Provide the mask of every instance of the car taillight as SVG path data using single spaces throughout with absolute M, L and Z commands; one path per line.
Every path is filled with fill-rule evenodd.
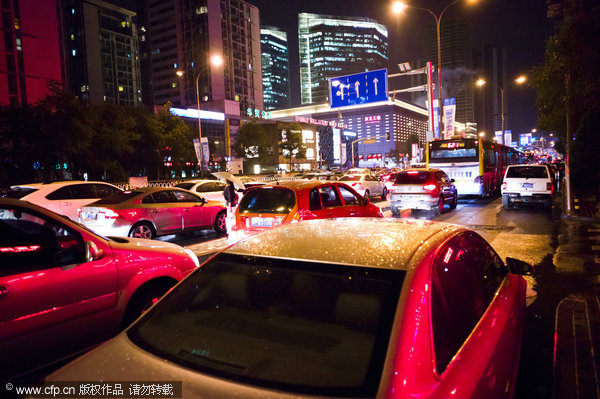
M 430 183 L 423 186 L 423 189 L 431 195 L 436 196 L 439 192 L 439 190 L 437 184 Z
M 81 219 L 82 211 L 82 210 L 83 209 L 79 208 L 78 207 L 77 214 L 78 219 Z
M 501 188 L 502 190 L 506 190 L 507 188 L 507 182 L 503 182 Z
M 107 219 L 116 219 L 120 217 L 120 216 L 118 213 L 111 209 L 104 209 L 99 211 L 100 214 L 104 215 L 104 218 Z
M 547 182 L 546 185 L 546 189 L 547 191 L 551 191 L 553 194 L 553 188 L 554 188 L 552 183 L 551 182 Z

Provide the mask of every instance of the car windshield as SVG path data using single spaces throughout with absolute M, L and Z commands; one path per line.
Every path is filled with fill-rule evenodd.
M 404 172 L 399 172 L 396 176 L 394 183 L 397 184 L 420 184 L 427 183 L 433 180 L 433 173 L 426 171 L 408 171 Z
M 512 166 L 508 168 L 507 174 L 506 178 L 548 178 L 547 168 L 543 166 Z
M 174 186 L 174 187 L 189 190 L 193 187 L 194 183 L 186 182 L 188 183 L 180 183 Z
M 250 190 L 243 196 L 238 207 L 240 213 L 278 213 L 276 214 L 288 213 L 292 210 L 296 202 L 294 191 L 286 188 L 263 187 Z
M 36 188 L 24 187 L 13 187 L 7 192 L 2 196 L 8 198 L 19 199 L 27 195 L 36 191 L 38 190 Z
M 309 392 L 316 395 L 375 396 L 385 358 L 392 324 L 405 271 L 372 269 L 293 260 L 221 253 L 190 276 L 128 332 L 130 339 L 143 349 L 183 366 L 216 376 L 246 383 L 295 392 Z
M 111 204 L 115 204 L 123 202 L 138 195 L 143 193 L 140 191 L 124 191 L 109 196 L 99 200 L 93 203 L 94 205 Z

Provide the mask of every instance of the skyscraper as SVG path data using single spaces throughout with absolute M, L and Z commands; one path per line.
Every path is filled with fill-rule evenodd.
M 353 17 L 339 17 L 305 13 L 300 13 L 298 26 L 300 61 L 301 104 L 322 103 L 329 101 L 328 79 L 335 77 L 388 67 L 388 32 L 386 27 L 369 18 Z
M 61 52 L 59 34 L 59 24 L 57 16 L 57 5 L 55 0 L 3 0 L 0 5 L 2 17 L 0 21 L 0 26 L 3 37 L 0 41 L 0 94 L 0 105 L 8 105 L 15 106 L 35 103 L 49 93 L 47 84 L 52 81 L 62 84 L 64 79 L 64 72 L 62 68 Z
M 289 65 L 287 33 L 275 27 L 269 26 L 264 26 L 261 31 L 262 71 L 264 108 L 267 110 L 289 107 L 291 103 L 290 98 Z
M 64 34 L 63 40 L 68 87 L 79 98 L 92 104 L 107 102 L 133 107 L 142 103 L 137 27 L 134 23 L 135 12 L 98 0 L 62 0 L 62 14 Z
M 140 38 L 143 55 L 142 67 L 149 80 L 147 101 L 153 105 L 162 105 L 169 101 L 178 106 L 197 107 L 196 78 L 198 82 L 199 99 L 201 103 L 228 100 L 239 102 L 240 109 L 244 114 L 247 108 L 263 109 L 259 16 L 258 9 L 243 0 L 162 0 L 158 1 L 138 0 L 138 8 L 140 20 Z M 219 67 L 211 66 L 208 58 L 213 55 L 223 56 L 223 65 Z

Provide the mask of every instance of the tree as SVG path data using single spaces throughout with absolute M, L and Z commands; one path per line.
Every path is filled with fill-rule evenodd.
M 302 126 L 298 123 L 290 123 L 288 124 L 281 124 L 280 130 L 285 133 L 285 138 L 282 137 L 279 146 L 280 155 L 281 155 L 285 158 L 289 158 L 290 171 L 294 169 L 294 159 L 301 159 L 306 157 L 306 148 L 303 143 L 302 134 Z
M 235 152 L 240 156 L 246 159 L 261 163 L 266 161 L 269 155 L 268 152 L 269 143 L 267 135 L 262 125 L 253 121 L 245 122 L 239 128 L 236 142 L 234 146 Z
M 197 138 L 195 131 L 190 128 L 180 117 L 171 114 L 169 110 L 173 106 L 169 101 L 159 112 L 157 116 L 161 136 L 159 144 L 159 149 L 169 148 L 169 152 L 175 169 L 180 172 L 185 164 L 189 162 L 197 162 L 197 159 L 192 139 Z
M 597 194 L 600 183 L 600 159 L 598 156 L 598 148 L 600 148 L 600 134 L 598 134 L 598 128 L 600 125 L 600 107 L 595 107 L 587 112 L 582 118 L 581 123 L 575 135 L 575 139 L 572 144 L 570 149 L 571 163 L 570 161 L 571 173 L 571 181 L 573 190 L 581 194 Z

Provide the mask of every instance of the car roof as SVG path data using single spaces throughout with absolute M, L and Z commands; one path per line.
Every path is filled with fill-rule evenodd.
M 267 186 L 276 187 L 281 187 L 288 188 L 293 190 L 298 191 L 306 189 L 311 189 L 318 186 L 336 184 L 342 184 L 335 181 L 327 180 L 285 180 L 287 181 L 271 182 L 261 187 L 269 187 Z
M 466 231 L 466 227 L 444 223 L 425 220 L 381 218 L 357 218 L 346 218 L 308 220 L 271 229 L 238 242 L 224 251 L 228 253 L 312 261 L 327 263 L 407 270 L 412 256 L 421 247 L 429 247 L 444 240 L 459 231 Z
M 12 188 L 27 187 L 36 188 L 56 186 L 62 186 L 76 184 L 95 184 L 100 183 L 113 185 L 111 183 L 100 181 L 90 181 L 70 180 L 68 181 L 56 181 L 44 183 L 36 183 L 18 184 L 9 186 Z

